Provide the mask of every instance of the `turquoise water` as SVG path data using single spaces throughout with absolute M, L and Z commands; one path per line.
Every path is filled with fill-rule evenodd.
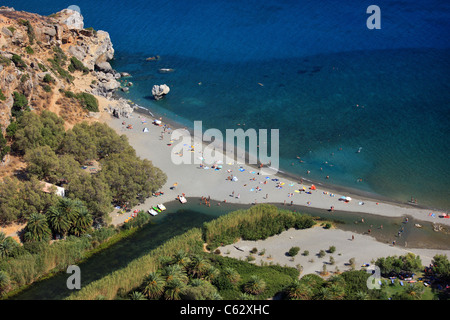
M 116 52 L 113 68 L 131 73 L 134 85 L 126 96 L 141 105 L 187 126 L 191 126 L 194 120 L 203 120 L 203 128 L 234 129 L 280 129 L 280 170 L 322 182 L 370 192 L 403 202 L 416 198 L 420 204 L 446 210 L 450 208 L 449 132 L 450 108 L 450 66 L 449 57 L 450 5 L 443 1 L 376 1 L 381 10 L 381 30 L 367 30 L 366 25 L 366 8 L 373 3 L 357 1 L 271 1 L 144 1 L 129 3 L 117 1 L 78 1 L 86 26 L 109 31 Z M 44 1 L 23 1 L 5 2 L 17 9 L 49 15 L 74 3 Z M 172 89 L 164 100 L 156 102 L 151 97 L 151 86 L 164 83 Z M 175 72 L 167 74 L 157 73 L 161 67 L 175 68 Z M 148 62 L 144 58 L 160 54 L 161 60 Z

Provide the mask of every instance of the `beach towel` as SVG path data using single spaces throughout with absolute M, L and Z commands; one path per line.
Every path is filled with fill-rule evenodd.
M 246 170 L 242 168 L 241 168 L 238 170 L 242 172 Z

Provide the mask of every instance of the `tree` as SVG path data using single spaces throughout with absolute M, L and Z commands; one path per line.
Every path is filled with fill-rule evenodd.
M 205 274 L 207 269 L 209 266 L 209 264 L 202 256 L 198 255 L 194 255 L 191 259 L 191 261 L 188 267 L 188 273 L 194 277 L 200 278 Z
M 180 265 L 184 268 L 186 268 L 188 265 L 190 261 L 188 254 L 183 250 L 180 250 L 176 252 L 174 256 L 174 262 Z
M 223 275 L 228 279 L 230 283 L 235 284 L 239 282 L 241 278 L 238 272 L 234 269 L 230 267 L 226 267 L 222 272 Z
M 79 236 L 84 233 L 92 226 L 93 220 L 92 215 L 91 215 L 86 207 L 81 207 L 78 212 L 78 215 L 69 231 L 72 234 Z
M 289 256 L 293 257 L 297 255 L 300 250 L 300 248 L 298 247 L 291 247 L 288 252 Z
M 181 299 L 181 295 L 186 285 L 185 283 L 178 279 L 174 279 L 174 280 L 167 281 L 166 284 L 164 292 L 164 298 L 167 300 L 179 300 Z
M 47 215 L 50 227 L 56 233 L 60 234 L 64 237 L 68 232 L 71 229 L 75 235 L 79 235 L 86 231 L 88 227 L 92 224 L 92 218 L 89 213 L 83 202 L 77 199 L 73 200 L 69 198 L 60 198 L 59 202 L 55 205 L 49 208 Z
M 0 126 L 0 163 L 6 155 L 6 154 L 10 152 L 10 148 L 7 144 L 7 140 L 6 139 L 3 135 L 1 125 Z
M 0 258 L 5 258 L 9 256 L 13 253 L 14 249 L 16 249 L 19 244 L 11 237 L 7 237 L 5 233 L 1 232 L 0 233 Z
M 433 257 L 432 263 L 433 267 L 432 269 L 434 274 L 438 277 L 447 282 L 450 278 L 450 263 L 447 256 L 438 254 Z
M 144 294 L 138 291 L 133 291 L 130 295 L 130 300 L 148 300 L 146 299 Z
M 291 300 L 310 300 L 312 297 L 312 291 L 310 287 L 305 283 L 298 280 L 293 280 L 295 281 L 284 290 L 285 293 L 287 298 Z
M 69 218 L 65 212 L 56 206 L 53 206 L 48 209 L 47 214 L 48 220 L 50 227 L 54 232 L 59 234 L 63 236 L 63 238 L 68 231 L 71 225 L 71 222 Z
M 143 285 L 143 293 L 150 299 L 158 299 L 163 294 L 164 290 L 164 284 L 165 284 L 164 280 L 159 274 L 155 272 L 150 272 L 144 280 Z
M 5 272 L 7 271 L 0 270 L 0 296 L 9 291 L 10 285 L 11 283 L 9 275 Z
M 24 159 L 28 164 L 27 171 L 31 174 L 36 175 L 38 179 L 42 180 L 44 179 L 51 182 L 55 182 L 59 179 L 55 175 L 57 172 L 59 164 L 59 158 L 49 146 L 45 145 L 30 149 L 27 150 Z
M 178 280 L 183 282 L 186 283 L 188 282 L 188 278 L 186 274 L 182 268 L 178 264 L 174 264 L 172 265 L 168 265 L 163 267 L 161 271 L 161 276 L 165 279 L 166 283 L 174 280 Z
M 252 295 L 257 295 L 263 292 L 266 288 L 266 282 L 262 279 L 255 275 L 251 276 L 249 281 L 244 284 L 243 288 L 245 293 L 254 294 Z
M 48 241 L 50 237 L 51 233 L 50 229 L 47 222 L 45 215 L 37 213 L 31 214 L 28 222 L 25 228 L 24 233 L 24 241 Z

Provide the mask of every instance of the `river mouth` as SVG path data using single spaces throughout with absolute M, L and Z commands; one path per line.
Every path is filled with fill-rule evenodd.
M 187 204 L 181 204 L 176 201 L 165 203 L 167 210 L 151 218 L 151 222 L 143 227 L 131 236 L 94 255 L 79 265 L 81 272 L 81 288 L 115 271 L 124 267 L 129 263 L 159 246 L 171 238 L 181 234 L 192 228 L 201 227 L 204 222 L 212 220 L 220 216 L 239 209 L 248 209 L 252 205 L 221 203 L 211 200 L 211 208 L 201 204 L 200 199 L 190 198 Z M 434 232 L 431 223 L 418 221 L 414 221 L 410 216 L 405 223 L 405 217 L 391 218 L 369 214 L 350 212 L 330 212 L 326 210 L 292 205 L 275 204 L 280 208 L 305 213 L 325 220 L 334 221 L 337 228 L 361 234 L 367 234 L 370 228 L 370 235 L 380 242 L 389 243 L 395 240 L 398 246 L 405 246 L 405 242 L 408 248 L 447 249 L 449 236 L 446 232 Z M 9 299 L 14 300 L 62 300 L 74 292 L 67 288 L 66 282 L 69 275 L 64 272 L 60 272 L 54 276 L 34 283 L 16 295 Z M 414 227 L 415 223 L 420 223 L 422 228 Z M 399 237 L 397 232 L 403 228 Z

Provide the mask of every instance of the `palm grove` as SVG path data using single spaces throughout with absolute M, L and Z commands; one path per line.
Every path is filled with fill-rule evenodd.
M 87 231 L 94 224 L 106 224 L 110 221 L 109 214 L 115 205 L 131 207 L 149 197 L 165 183 L 166 175 L 149 161 L 136 156 L 136 152 L 129 144 L 125 135 L 120 136 L 106 124 L 81 122 L 65 132 L 63 120 L 52 112 L 44 111 L 39 115 L 28 110 L 26 100 L 19 107 L 12 122 L 6 131 L 7 138 L 11 140 L 11 152 L 22 157 L 27 164 L 26 170 L 15 177 L 4 178 L 0 188 L 0 223 L 7 224 L 15 221 L 28 223 L 22 236 L 24 241 L 47 241 L 53 236 L 80 235 Z M 42 181 L 65 188 L 65 198 L 60 197 L 52 192 L 46 193 L 42 191 Z M 83 167 L 87 162 L 96 160 L 101 169 L 93 173 Z

